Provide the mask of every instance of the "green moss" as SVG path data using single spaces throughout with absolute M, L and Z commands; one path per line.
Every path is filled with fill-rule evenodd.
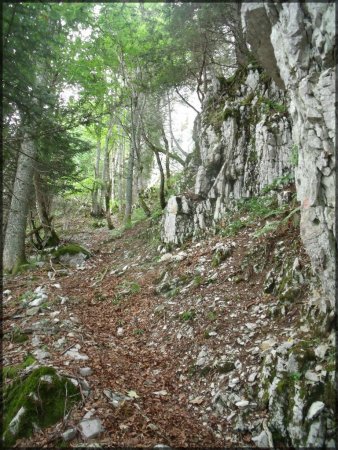
M 20 364 L 18 364 L 13 366 L 9 366 L 3 367 L 2 371 L 4 380 L 5 379 L 7 378 L 11 379 L 15 378 L 20 372 L 22 370 L 30 366 L 36 362 L 35 358 L 32 355 L 28 354 L 25 360 Z
M 4 442 L 5 446 L 13 446 L 17 438 L 26 437 L 32 434 L 34 430 L 34 424 L 42 429 L 55 423 L 63 417 L 67 413 L 74 403 L 81 399 L 79 391 L 68 379 L 59 377 L 54 369 L 50 367 L 41 367 L 36 369 L 24 379 L 21 379 L 14 382 L 4 391 L 4 409 L 5 413 L 3 422 L 4 436 Z M 22 415 L 18 425 L 17 433 L 14 436 L 9 429 L 9 424 L 21 408 L 25 408 L 25 413 Z M 45 381 L 41 378 L 46 375 L 51 377 L 52 382 Z
M 184 312 L 180 314 L 180 319 L 183 321 L 189 321 L 194 319 L 196 315 L 195 311 L 184 311 Z
M 221 363 L 216 366 L 216 369 L 218 373 L 223 374 L 227 373 L 235 369 L 235 366 L 233 362 L 229 361 L 226 362 L 222 363 Z
M 251 150 L 248 157 L 248 161 L 252 163 L 256 163 L 258 160 L 258 155 L 256 151 L 255 150 Z
M 27 334 L 22 333 L 18 330 L 15 330 L 15 331 L 12 336 L 11 340 L 15 343 L 21 343 L 26 342 L 29 338 Z
M 88 256 L 91 256 L 90 252 L 78 244 L 72 243 L 71 244 L 63 245 L 53 252 L 53 256 L 56 258 L 66 254 L 72 255 L 80 253 L 82 253 Z
M 316 357 L 313 349 L 314 343 L 313 341 L 304 341 L 306 340 L 298 342 L 291 350 L 291 353 L 294 354 L 299 365 L 299 370 L 301 373 L 306 371 L 310 366 L 312 362 L 316 360 Z

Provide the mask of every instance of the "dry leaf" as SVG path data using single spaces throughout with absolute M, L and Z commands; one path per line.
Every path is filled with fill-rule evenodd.
M 197 405 L 201 404 L 204 400 L 205 399 L 201 396 L 197 397 L 189 402 L 192 404 L 199 404 Z
M 158 391 L 152 393 L 156 395 L 163 396 L 168 395 L 168 392 L 165 390 L 162 390 Z
M 133 398 L 139 398 L 138 393 L 137 395 L 136 391 L 132 390 L 127 392 L 128 397 Z

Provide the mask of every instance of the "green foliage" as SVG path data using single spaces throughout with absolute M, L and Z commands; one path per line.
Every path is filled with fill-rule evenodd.
M 141 329 L 135 329 L 133 332 L 134 335 L 143 335 L 145 332 L 145 330 Z
M 262 189 L 262 193 L 265 194 L 270 192 L 270 191 L 283 189 L 282 188 L 285 186 L 287 186 L 293 183 L 294 183 L 294 174 L 290 172 L 276 178 L 271 184 L 267 185 Z
M 298 166 L 299 158 L 299 147 L 295 144 L 294 144 L 291 149 L 290 163 L 291 163 L 293 167 L 297 167 Z
M 258 104 L 264 105 L 263 106 L 263 112 L 268 113 L 274 113 L 278 112 L 279 113 L 286 113 L 287 111 L 287 106 L 261 96 L 258 100 Z
M 196 315 L 195 311 L 189 310 L 187 310 L 180 314 L 180 319 L 183 321 L 190 321 L 194 319 Z
M 207 314 L 207 318 L 211 321 L 215 321 L 217 318 L 217 313 L 214 311 L 209 311 Z
M 24 369 L 30 366 L 36 362 L 35 358 L 32 355 L 28 354 L 24 361 L 22 363 L 12 366 L 6 366 L 2 368 L 3 379 L 6 380 L 6 378 L 12 379 L 17 377 L 23 369 Z
M 141 287 L 137 282 L 126 280 L 125 280 L 119 285 L 119 289 L 118 293 L 121 295 L 131 295 L 139 293 L 141 291 Z

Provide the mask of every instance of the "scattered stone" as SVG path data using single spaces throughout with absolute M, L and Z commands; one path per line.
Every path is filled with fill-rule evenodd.
M 84 416 L 83 419 L 85 420 L 89 419 L 94 416 L 96 411 L 94 411 L 96 410 L 92 408 L 92 409 L 87 412 Z
M 273 339 L 269 339 L 264 341 L 263 341 L 260 346 L 261 350 L 264 351 L 268 350 L 275 346 L 277 342 Z
M 235 403 L 236 406 L 240 408 L 245 408 L 249 405 L 249 401 L 245 400 L 241 400 L 241 401 Z
M 315 354 L 318 358 L 323 359 L 325 357 L 326 353 L 329 348 L 330 347 L 326 344 L 322 344 L 320 345 L 314 349 Z
M 325 404 L 324 403 L 320 401 L 317 401 L 313 403 L 312 404 L 310 407 L 306 417 L 308 420 L 312 420 L 318 416 L 323 410 L 325 408 Z
M 104 389 L 106 390 L 103 390 L 104 395 L 109 399 L 110 403 L 112 403 L 114 407 L 118 407 L 119 405 L 125 401 L 130 401 L 133 399 L 132 398 L 117 392 L 115 392 L 115 393 L 108 389 Z
M 36 349 L 38 350 L 33 351 L 33 354 L 39 362 L 44 361 L 42 360 L 46 359 L 50 358 L 50 353 L 46 351 L 41 349 Z
M 123 328 L 121 327 L 120 326 L 117 330 L 117 336 L 123 336 L 124 332 Z
M 254 382 L 255 378 L 256 380 L 257 372 L 254 372 L 250 374 L 248 378 L 249 383 L 250 382 Z
M 187 258 L 187 256 L 188 256 L 186 252 L 180 251 L 182 252 L 180 252 L 176 255 L 172 257 L 172 261 L 173 260 L 177 262 L 180 262 Z
M 39 306 L 35 306 L 31 308 L 30 308 L 26 311 L 26 315 L 30 316 L 34 316 L 35 315 L 40 311 L 40 307 Z
M 39 336 L 35 335 L 33 335 L 32 340 L 32 346 L 35 347 L 39 346 L 41 343 Z
M 29 306 L 32 307 L 37 307 L 41 305 L 43 302 L 44 304 L 44 299 L 41 297 L 39 297 L 29 303 Z M 28 314 L 28 311 L 27 312 Z
M 269 438 L 267 433 L 264 429 L 258 436 L 254 437 L 252 437 L 252 439 L 258 448 L 270 448 L 269 442 Z
M 79 368 L 80 375 L 86 377 L 84 376 L 88 376 L 92 374 L 92 369 L 89 367 Z
M 160 258 L 159 262 L 167 262 L 172 261 L 173 257 L 174 256 L 170 253 L 166 253 Z
M 78 350 L 82 347 L 78 344 L 76 346 L 68 350 L 65 354 L 65 356 L 69 357 L 76 360 L 88 360 L 88 356 L 84 354 L 80 354 Z
M 3 291 L 3 295 L 10 295 L 11 294 L 11 290 L 7 289 L 8 290 Z
M 77 433 L 76 429 L 75 428 L 71 428 L 67 430 L 66 430 L 61 436 L 64 441 L 66 441 L 66 442 L 71 440 L 74 439 Z
M 228 387 L 233 387 L 237 385 L 240 381 L 240 379 L 238 378 L 232 378 L 234 379 L 230 379 L 228 385 L 230 386 Z
M 97 436 L 104 431 L 100 419 L 94 418 L 95 419 L 91 419 L 85 420 L 79 423 L 80 431 L 84 438 L 89 439 L 93 438 Z

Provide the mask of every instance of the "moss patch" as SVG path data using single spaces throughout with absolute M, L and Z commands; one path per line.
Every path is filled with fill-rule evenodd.
M 26 358 L 21 364 L 17 364 L 17 365 L 3 367 L 2 371 L 4 380 L 7 378 L 12 379 L 16 377 L 19 373 L 22 370 L 30 366 L 36 361 L 34 357 L 32 355 L 28 354 Z
M 72 382 L 65 378 L 60 377 L 52 367 L 41 367 L 34 370 L 25 378 L 17 380 L 4 390 L 4 412 L 3 429 L 4 431 L 3 438 L 5 446 L 12 446 L 18 438 L 30 436 L 36 427 L 43 428 L 50 426 L 60 420 L 81 397 L 79 392 Z M 24 411 L 19 420 L 16 427 L 9 427 L 12 421 L 20 410 Z
M 90 256 L 91 256 L 90 252 L 78 244 L 72 243 L 71 244 L 63 245 L 53 252 L 53 257 L 58 258 L 61 256 L 66 254 L 73 255 L 80 253 L 82 253 L 89 257 Z

